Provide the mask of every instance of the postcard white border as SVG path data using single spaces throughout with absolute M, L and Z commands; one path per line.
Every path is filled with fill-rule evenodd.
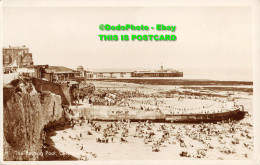
M 1 20 L 1 27 L 2 27 L 3 14 L 2 9 L 4 7 L 35 7 L 39 6 L 44 7 L 67 7 L 71 6 L 76 7 L 76 6 L 81 7 L 118 7 L 122 6 L 127 7 L 160 7 L 183 6 L 248 6 L 252 7 L 253 13 L 252 20 L 253 18 L 253 66 L 253 88 L 254 92 L 253 105 L 254 134 L 254 159 L 250 160 L 173 160 L 153 161 L 155 160 L 147 161 L 137 161 L 133 160 L 129 161 L 64 161 L 3 161 L 3 101 L 1 101 L 0 106 L 1 111 L 0 118 L 0 125 L 1 130 L 0 137 L 0 148 L 0 164 L 13 164 L 17 165 L 22 164 L 44 164 L 48 163 L 55 164 L 75 164 L 79 165 L 84 164 L 109 164 L 113 165 L 130 164 L 148 164 L 152 165 L 159 164 L 172 164 L 170 165 L 179 164 L 201 164 L 206 165 L 210 164 L 214 165 L 225 164 L 236 164 L 240 165 L 248 164 L 252 165 L 256 164 L 260 164 L 260 153 L 259 155 L 260 147 L 259 143 L 260 123 L 259 121 L 260 117 L 260 49 L 260 1 L 258 0 L 172 0 L 163 0 L 165 1 L 157 0 L 101 0 L 97 1 L 93 0 L 25 0 L 5 0 L 1 2 L 0 16 Z M 0 99 L 3 100 L 3 74 L 1 70 L 0 75 Z M 2 50 L 3 33 L 2 28 L 1 28 L 1 40 L 0 45 Z M 0 64 L 0 68 L 2 71 L 2 61 Z M 1 52 L 1 62 L 2 60 L 2 51 Z

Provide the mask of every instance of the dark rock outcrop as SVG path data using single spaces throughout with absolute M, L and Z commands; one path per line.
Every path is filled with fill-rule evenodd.
M 4 135 L 3 139 L 4 149 L 4 161 L 23 160 L 39 160 L 40 157 L 43 156 L 42 150 L 43 134 L 43 129 L 47 124 L 51 123 L 60 122 L 64 119 L 63 110 L 61 106 L 61 96 L 54 94 L 50 92 L 46 92 L 38 93 L 35 88 L 30 79 L 19 79 L 12 82 L 4 87 L 3 119 L 4 129 Z

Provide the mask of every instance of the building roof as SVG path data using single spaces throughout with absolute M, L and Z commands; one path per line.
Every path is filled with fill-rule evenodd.
M 81 65 L 76 68 L 78 69 L 84 69 L 83 66 L 82 67 Z
M 20 47 L 22 46 L 18 46 L 14 47 L 16 46 L 3 47 L 3 49 L 30 49 L 24 45 L 25 46 Z
M 73 73 L 78 71 L 62 66 L 49 66 L 48 69 L 49 70 L 53 71 L 55 73 Z

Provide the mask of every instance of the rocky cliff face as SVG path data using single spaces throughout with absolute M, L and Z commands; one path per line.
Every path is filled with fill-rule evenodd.
M 52 123 L 58 122 L 64 119 L 63 112 L 61 105 L 61 97 L 47 91 L 39 93 L 36 91 L 30 79 L 24 80 L 19 79 L 12 82 L 8 85 L 4 86 L 3 120 L 4 128 L 4 160 L 38 160 L 43 155 L 42 151 L 43 133 L 43 129 L 47 124 Z

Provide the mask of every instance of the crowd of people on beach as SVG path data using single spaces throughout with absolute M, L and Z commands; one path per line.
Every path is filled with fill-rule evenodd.
M 227 112 L 238 108 L 235 102 L 229 102 L 227 98 L 208 97 L 204 96 L 203 97 L 197 96 L 177 96 L 172 98 L 154 97 L 150 96 L 142 97 L 134 97 L 127 92 L 122 94 L 117 93 L 116 94 L 114 90 L 113 93 L 108 93 L 105 98 L 108 102 L 106 105 L 114 105 L 126 107 L 134 110 L 155 111 L 160 111 L 166 114 L 203 114 L 216 113 Z M 189 107 L 186 101 L 187 99 L 190 103 L 192 99 L 192 106 Z M 170 102 L 172 104 L 175 102 L 179 104 L 173 105 L 167 104 Z M 168 101 L 162 100 L 164 99 L 171 99 Z M 112 95 L 113 97 L 109 96 Z M 232 104 L 232 106 L 229 105 Z
M 105 90 L 97 89 L 96 95 L 94 92 L 90 95 L 85 94 L 83 90 L 81 90 L 78 93 L 77 105 L 79 103 L 87 103 L 95 105 L 112 106 L 126 107 L 134 110 L 155 111 L 159 111 L 165 114 L 202 114 L 219 113 L 231 111 L 240 108 L 236 105 L 236 101 L 232 102 L 228 101 L 228 98 L 224 98 L 203 96 L 179 95 L 172 96 L 172 98 L 168 98 L 163 94 L 158 94 L 155 96 L 150 96 L 152 95 L 142 93 L 137 90 L 133 91 L 109 90 L 110 89 Z M 187 103 L 186 99 L 187 100 L 192 103 Z
M 232 120 L 225 121 L 214 123 L 206 123 L 181 125 L 176 125 L 172 123 L 154 123 L 150 121 L 142 122 L 131 122 L 130 120 L 126 120 L 110 122 L 101 122 L 89 120 L 70 120 L 72 130 L 73 129 L 78 129 L 74 127 L 84 125 L 84 131 L 74 135 L 69 135 L 70 140 L 82 141 L 85 137 L 94 136 L 97 143 L 124 143 L 133 142 L 135 138 L 139 139 L 143 139 L 143 144 L 151 147 L 151 152 L 160 152 L 165 147 L 176 146 L 177 145 L 181 148 L 180 157 L 201 158 L 205 158 L 210 150 L 217 150 L 224 154 L 234 154 L 237 152 L 236 145 L 242 145 L 249 150 L 253 150 L 253 142 L 250 141 L 253 137 L 251 129 L 252 129 L 252 125 L 247 122 L 240 122 Z M 80 145 L 80 151 L 88 146 Z M 245 159 L 248 153 L 244 153 Z M 62 137 L 63 141 L 66 138 Z

